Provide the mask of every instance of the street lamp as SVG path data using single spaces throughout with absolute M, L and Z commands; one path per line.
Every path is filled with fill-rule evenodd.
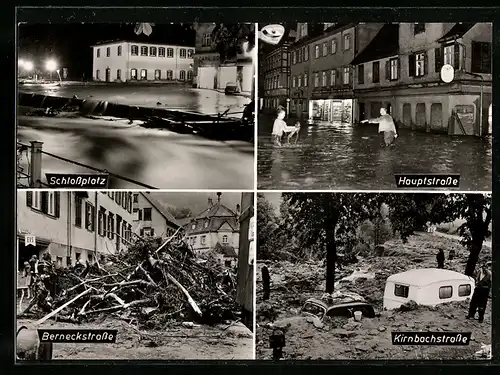
M 49 71 L 50 75 L 50 79 L 52 82 L 52 76 L 53 72 L 57 70 L 57 64 L 55 60 L 51 59 L 46 62 L 46 69 Z
M 34 66 L 34 64 L 30 61 L 25 61 L 24 64 L 24 68 L 27 72 L 31 72 L 33 70 Z

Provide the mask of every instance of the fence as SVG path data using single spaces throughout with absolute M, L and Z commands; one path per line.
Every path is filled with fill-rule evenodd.
M 30 141 L 31 145 L 24 144 L 20 142 L 17 142 L 17 188 L 35 188 L 52 187 L 42 181 L 42 154 L 65 162 L 71 164 L 88 169 L 101 174 L 105 174 L 111 177 L 121 180 L 149 189 L 156 190 L 157 188 L 151 186 L 124 176 L 119 175 L 108 171 L 97 168 L 69 159 L 42 150 L 43 143 L 38 141 Z M 25 171 L 21 164 L 23 154 L 25 154 L 27 159 L 28 171 Z M 23 183 L 26 179 L 27 183 Z

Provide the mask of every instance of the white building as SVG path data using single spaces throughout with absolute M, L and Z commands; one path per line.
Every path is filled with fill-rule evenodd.
M 51 191 L 19 191 L 17 198 L 17 263 L 19 267 L 34 254 L 39 257 L 47 251 L 57 263 L 63 266 L 73 265 L 78 258 L 92 262 L 99 256 L 126 249 L 131 236 L 133 217 L 133 211 L 132 193 L 126 192 L 85 192 Z
M 161 44 L 126 41 L 115 41 L 102 43 L 92 46 L 93 54 L 93 80 L 109 82 L 148 81 L 184 81 L 189 82 L 193 81 L 194 46 L 165 45 Z
M 148 192 L 142 193 L 133 193 L 133 207 L 134 219 L 133 232 L 141 236 L 152 236 L 167 237 L 171 236 L 176 232 L 180 225 L 170 212 Z

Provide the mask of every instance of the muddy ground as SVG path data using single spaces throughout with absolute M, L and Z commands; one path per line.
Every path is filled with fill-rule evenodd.
M 60 360 L 200 360 L 215 359 L 219 360 L 246 359 L 253 359 L 253 335 L 248 329 L 240 323 L 228 322 L 228 324 L 213 327 L 205 326 L 196 326 L 192 328 L 184 328 L 181 323 L 173 323 L 164 328 L 153 331 L 139 330 L 127 322 L 110 317 L 103 320 L 82 324 L 63 323 L 49 320 L 38 328 L 49 329 L 118 329 L 116 343 L 112 344 L 78 343 L 71 344 L 63 343 L 54 343 L 53 348 L 53 360 Z M 29 328 L 33 327 L 34 320 L 18 319 L 17 326 L 25 325 Z
M 427 233 L 419 233 L 409 238 L 407 245 L 398 240 L 390 240 L 385 245 L 385 256 L 360 258 L 358 263 L 347 266 L 337 272 L 337 281 L 360 269 L 367 272 L 366 278 L 336 282 L 336 291 L 356 292 L 373 304 L 380 316 L 370 319 L 364 317 L 360 323 L 346 318 L 325 318 L 323 324 L 313 324 L 313 320 L 301 317 L 299 311 L 305 300 L 312 297 L 321 298 L 325 287 L 325 270 L 323 262 L 310 261 L 298 264 L 287 262 L 266 263 L 271 275 L 271 295 L 269 301 L 262 301 L 261 262 L 257 272 L 257 314 L 256 359 L 272 359 L 272 351 L 269 347 L 269 337 L 272 332 L 271 323 L 284 328 L 286 339 L 284 359 L 372 360 L 376 359 L 409 360 L 425 360 L 476 359 L 475 353 L 481 350 L 483 344 L 491 345 L 491 298 L 488 304 L 484 322 L 480 324 L 475 320 L 465 320 L 469 302 L 454 302 L 432 307 L 419 306 L 414 310 L 405 312 L 383 311 L 383 297 L 385 282 L 390 275 L 414 268 L 436 267 L 436 253 L 442 247 L 447 258 L 449 250 L 455 249 L 456 259 L 445 262 L 445 268 L 463 273 L 468 253 L 455 237 L 448 237 Z M 470 346 L 392 346 L 391 335 L 392 331 L 472 332 Z M 491 260 L 491 243 L 485 243 L 479 261 Z

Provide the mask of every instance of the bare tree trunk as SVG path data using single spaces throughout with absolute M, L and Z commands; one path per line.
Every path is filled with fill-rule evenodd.
M 489 229 L 489 225 L 491 221 L 491 208 L 487 209 L 486 207 L 485 198 L 482 194 L 469 194 L 467 198 L 469 205 L 469 216 L 468 214 L 469 229 L 472 240 L 469 248 L 470 252 L 466 265 L 465 274 L 469 276 L 473 276 L 483 244 Z M 484 219 L 483 216 L 486 209 L 486 216 Z
M 467 262 L 465 271 L 465 275 L 472 277 L 474 276 L 475 269 L 478 261 L 480 252 L 482 248 L 482 240 L 480 244 L 474 243 L 470 246 L 470 253 Z

